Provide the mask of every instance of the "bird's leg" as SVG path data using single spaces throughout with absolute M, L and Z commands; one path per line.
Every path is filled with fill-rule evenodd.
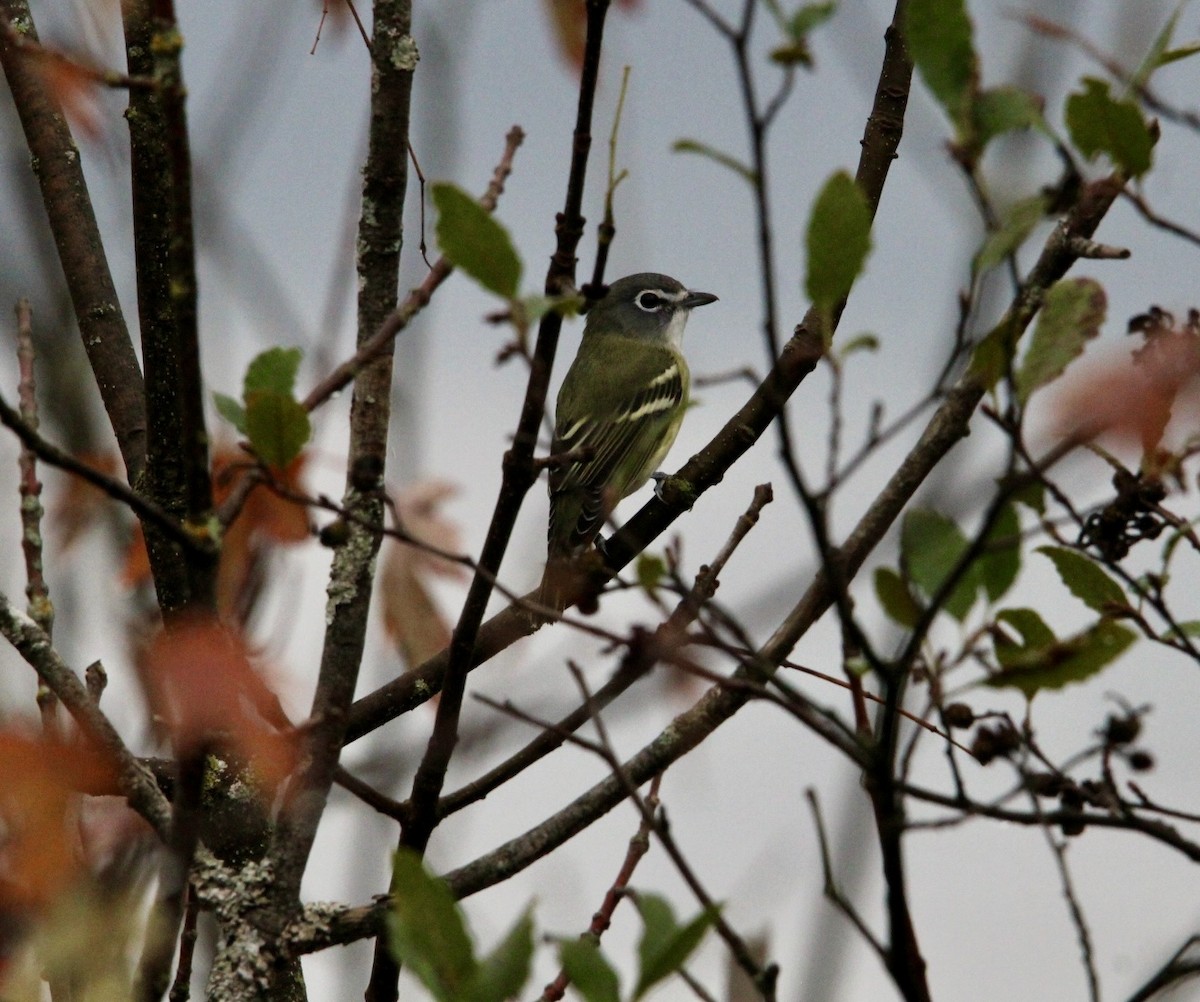
M 653 493 L 661 501 L 665 500 L 662 493 L 664 483 L 669 479 L 671 475 L 662 471 L 655 471 L 649 476 L 654 482 Z

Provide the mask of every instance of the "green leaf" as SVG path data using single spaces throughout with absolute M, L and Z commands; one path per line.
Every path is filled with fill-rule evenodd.
M 1047 648 L 1058 643 L 1057 637 L 1044 621 L 1038 612 L 1030 608 L 1019 607 L 1002 610 L 996 614 L 996 620 L 1011 625 L 1020 634 L 1024 648 L 1039 650 Z
M 977 61 L 972 42 L 972 26 L 963 0 L 910 0 L 905 17 L 904 29 L 910 55 L 930 91 L 943 107 L 960 137 L 968 131 L 974 94 L 977 84 Z
M 978 580 L 982 585 L 989 601 L 995 603 L 1011 588 L 1019 572 L 1021 560 L 1020 543 L 1020 521 L 1014 505 L 1006 503 L 1001 509 L 987 537 L 985 550 L 976 563 L 975 568 Z
M 1160 639 L 1167 640 L 1177 640 L 1184 637 L 1191 638 L 1195 638 L 1200 637 L 1200 620 L 1188 620 L 1180 623 L 1163 632 Z
M 814 29 L 831 18 L 836 11 L 837 4 L 835 0 L 828 0 L 828 2 L 814 2 L 804 4 L 795 11 L 788 24 L 789 32 L 793 40 L 802 40 Z
M 1108 619 L 1102 619 L 1089 629 L 1069 639 L 1040 650 L 1030 652 L 1028 657 L 1015 660 L 1013 664 L 985 680 L 985 684 L 995 688 L 1011 687 L 1019 689 L 1029 699 L 1042 689 L 1057 689 L 1073 682 L 1081 682 L 1094 675 L 1113 661 L 1135 641 L 1136 633 Z
M 1136 102 L 1128 99 L 1115 99 L 1110 95 L 1108 82 L 1088 77 L 1083 80 L 1084 92 L 1071 94 L 1066 103 L 1066 122 L 1074 144 L 1089 160 L 1104 152 L 1126 176 L 1136 179 L 1150 169 L 1155 140 Z
M 927 509 L 914 509 L 905 516 L 901 531 L 901 557 L 902 567 L 927 598 L 932 598 L 954 570 L 967 548 L 967 540 L 956 524 L 944 515 Z M 945 602 L 944 609 L 960 622 L 975 601 L 978 583 L 973 570 L 962 575 Z
M 442 182 L 431 185 L 432 197 L 439 214 L 436 230 L 439 246 L 448 259 L 487 289 L 507 299 L 516 298 L 522 270 L 521 262 L 505 228 L 467 193 L 453 184 Z
M 1074 359 L 1081 355 L 1087 342 L 1098 335 L 1105 318 L 1107 302 L 1105 291 L 1095 280 L 1087 278 L 1058 280 L 1046 293 L 1023 361 L 1015 376 L 1015 381 L 1018 399 L 1023 405 L 1035 390 L 1057 379 Z
M 254 391 L 246 395 L 245 432 L 257 456 L 270 467 L 283 469 L 296 458 L 311 436 L 311 425 L 309 417 L 303 406 L 288 395 L 276 392 Z
M 752 188 L 757 188 L 759 179 L 757 173 L 737 159 L 704 143 L 690 139 L 679 139 L 672 146 L 673 152 L 691 153 L 703 156 L 735 172 L 750 184 Z
M 855 280 L 860 273 L 871 247 L 871 213 L 864 195 L 850 175 L 843 170 L 832 175 L 818 194 L 812 209 L 807 232 L 807 294 L 815 306 L 827 313 L 848 295 Z
M 874 584 L 876 595 L 887 615 L 899 625 L 909 629 L 914 628 L 919 621 L 922 610 L 918 601 L 914 598 L 905 581 L 898 572 L 890 568 L 881 566 L 874 570 Z
M 643 997 L 650 988 L 666 977 L 680 969 L 700 942 L 708 928 L 715 922 L 717 912 L 715 908 L 706 909 L 683 926 L 677 925 L 667 900 L 655 895 L 638 895 L 637 904 L 645 927 L 639 947 L 639 974 L 632 998 L 634 1002 Z
M 391 890 L 393 903 L 387 918 L 388 942 L 393 958 L 413 972 L 439 1002 L 459 1002 L 464 991 L 474 978 L 478 967 L 469 935 L 459 907 L 445 883 L 427 872 L 419 856 L 410 850 L 401 848 L 395 855 Z
M 1044 515 L 1046 510 L 1045 495 L 1045 485 L 1040 482 L 1034 482 L 1012 494 L 1013 501 L 1026 507 L 1039 516 Z
M 1195 42 L 1165 51 L 1159 58 L 1158 63 L 1158 67 L 1166 66 L 1174 62 L 1189 58 L 1200 52 L 1200 42 Z
M 976 96 L 973 106 L 976 140 L 981 150 L 992 140 L 1003 133 L 1031 128 L 1043 124 L 1041 101 L 1038 96 L 1014 87 L 999 87 L 982 91 Z
M 1056 546 L 1042 546 L 1036 551 L 1050 558 L 1063 582 L 1071 592 L 1093 610 L 1103 613 L 1112 612 L 1114 607 L 1127 608 L 1129 604 L 1122 587 L 1091 558 L 1075 550 Z
M 879 349 L 880 343 L 878 336 L 869 332 L 863 332 L 852 337 L 841 344 L 837 353 L 839 359 L 844 360 L 856 352 L 861 351 L 875 352 Z
M 989 233 L 976 255 L 973 265 L 975 275 L 982 274 L 1001 263 L 1018 250 L 1039 222 L 1046 218 L 1047 198 L 1040 194 L 1013 203 L 1004 214 L 997 229 Z
M 1189 0 L 1179 0 L 1175 10 L 1164 24 L 1141 63 L 1129 79 L 1128 88 L 1130 93 L 1136 93 L 1148 83 L 1153 73 L 1162 63 L 1162 57 L 1169 47 L 1175 31 L 1182 9 Z
M 639 585 L 647 592 L 653 594 L 662 581 L 666 573 L 666 565 L 663 559 L 655 554 L 641 553 L 638 558 L 636 565 L 636 574 Z
M 264 351 L 254 358 L 247 369 L 244 379 L 243 400 L 248 403 L 252 393 L 259 391 L 281 394 L 289 397 L 293 395 L 296 378 L 303 353 L 301 349 L 276 347 Z
M 468 989 L 464 994 L 464 1002 L 500 1002 L 517 997 L 527 981 L 529 976 L 534 947 L 533 922 L 528 909 L 506 936 L 477 968 Z
M 220 416 L 231 424 L 244 435 L 246 431 L 245 426 L 245 413 L 243 405 L 228 395 L 214 392 L 213 397 L 215 406 Z
M 980 341 L 973 352 L 969 367 L 969 374 L 981 383 L 984 389 L 991 390 L 1006 373 L 1014 353 L 1022 331 L 1015 323 L 1011 313 L 1006 313 L 998 322 Z
M 602 954 L 596 944 L 591 939 L 577 939 L 561 942 L 559 949 L 560 961 L 574 988 L 582 995 L 586 1002 L 620 1002 L 620 989 L 618 975 Z

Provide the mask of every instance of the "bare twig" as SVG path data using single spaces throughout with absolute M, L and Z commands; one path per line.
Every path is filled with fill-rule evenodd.
M 610 926 L 615 909 L 623 897 L 636 868 L 649 849 L 649 837 L 652 821 L 643 817 L 635 834 L 631 839 L 623 862 L 601 905 L 594 914 L 588 930 L 579 937 L 597 943 Z M 557 1002 L 562 999 L 570 980 L 564 968 L 544 990 L 541 997 L 542 1002 Z M 651 815 L 658 809 L 661 776 L 653 778 L 644 803 Z

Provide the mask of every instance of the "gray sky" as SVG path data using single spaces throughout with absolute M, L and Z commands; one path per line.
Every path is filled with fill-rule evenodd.
M 182 5 L 201 244 L 204 363 L 213 389 L 236 391 L 247 361 L 268 344 L 305 346 L 304 388 L 353 343 L 353 206 L 364 143 L 367 58 L 356 32 L 330 30 L 311 56 L 319 4 L 209 2 Z M 674 140 L 692 137 L 744 158 L 747 144 L 726 47 L 683 0 L 645 2 L 610 15 L 585 211 L 591 225 L 581 248 L 580 278 L 590 275 L 610 127 L 623 64 L 633 67 L 617 162 L 631 173 L 616 195 L 618 233 L 608 276 L 662 270 L 721 299 L 691 318 L 686 345 L 694 375 L 766 366 L 749 189 L 736 175 L 701 157 L 671 153 Z M 893 997 L 879 963 L 820 895 L 819 856 L 803 790 L 818 790 L 844 882 L 878 930 L 881 898 L 867 806 L 851 770 L 777 711 L 752 705 L 668 773 L 662 789 L 675 834 L 735 927 L 770 934 L 784 998 L 870 1000 Z M 512 123 L 528 133 L 498 212 L 525 260 L 524 289 L 540 290 L 563 192 L 577 80 L 554 53 L 542 5 L 533 0 L 452 1 L 418 7 L 414 146 L 427 177 L 483 191 Z M 895 414 L 919 396 L 944 359 L 980 226 L 961 178 L 944 151 L 949 127 L 923 87 L 916 83 L 904 140 L 876 222 L 873 254 L 838 334 L 877 333 L 880 351 L 857 356 L 847 370 L 846 441 L 859 441 L 876 398 Z M 934 996 L 942 999 L 1085 998 L 1078 948 L 1043 834 L 977 822 L 907 838 L 914 906 Z M 496 306 L 464 276 L 454 276 L 398 346 L 393 475 L 399 483 L 440 477 L 461 487 L 447 513 L 461 525 L 465 550 L 479 552 L 525 381 L 519 364 L 493 365 L 506 335 L 481 319 Z M 818 70 L 802 74 L 770 140 L 782 334 L 803 316 L 803 233 L 812 196 L 832 170 L 855 167 L 891 3 L 851 0 L 812 40 Z M 1197 874 L 1176 857 L 1129 834 L 1091 831 L 1069 851 L 1108 998 L 1121 997 L 1196 927 Z M 778 498 L 725 572 L 720 596 L 761 638 L 807 583 L 814 561 L 812 541 L 781 475 L 772 432 L 677 527 L 690 573 L 713 555 L 760 481 L 774 481 Z M 1052 755 L 1085 745 L 1115 692 L 1155 705 L 1146 736 L 1160 763 L 1147 782 L 1164 803 L 1185 803 L 1194 786 L 1196 670 L 1141 647 L 1096 683 L 1038 697 L 1034 719 Z M 637 827 L 632 809 L 623 806 L 552 857 L 466 905 L 477 932 L 490 943 L 533 898 L 540 930 L 570 936 L 585 928 Z M 1087 262 L 1073 273 L 1099 278 L 1110 295 L 1104 342 L 1120 346 L 1126 318 L 1155 302 L 1180 313 L 1195 302 L 1195 248 L 1161 237 L 1118 205 L 1098 238 L 1134 250 L 1129 263 Z M 605 774 L 603 765 L 569 749 L 437 832 L 429 855 L 436 868 L 452 868 L 531 826 Z M 1004 4 L 972 2 L 985 85 L 1022 82 L 1047 94 L 1047 117 L 1060 126 L 1062 100 L 1082 72 L 1098 73 L 1073 50 L 1029 35 Z M 384 889 L 394 830 L 357 810 L 330 812 L 305 888 L 309 897 L 362 900 Z M 315 547 L 282 561 L 293 585 L 263 616 L 264 638 L 293 680 L 290 706 L 303 713 L 319 649 L 326 556 Z M 563 658 L 578 655 L 578 638 L 552 629 L 501 657 L 471 684 L 550 714 L 574 697 Z M 1159 1 L 1057 0 L 1036 5 L 1040 15 L 1071 22 L 1102 48 L 1134 65 L 1173 5 Z M 127 309 L 134 315 L 120 118 L 83 149 Z M 1146 194 L 1158 211 L 1197 228 L 1196 136 L 1166 125 Z M 980 425 L 923 501 L 969 520 L 994 470 L 997 441 Z M 115 61 L 119 40 L 110 5 L 78 3 L 46 13 L 45 35 Z M 1056 173 L 1046 144 L 1016 140 L 1002 143 L 985 164 L 1000 197 L 1028 196 Z M 608 716 L 621 751 L 632 754 L 688 702 L 654 681 L 643 698 L 618 703 Z M 666 465 L 673 470 L 708 440 L 747 395 L 744 382 L 702 390 Z M 829 418 L 824 373 L 805 383 L 789 414 L 808 473 L 821 473 Z M 546 504 L 541 488 L 529 495 L 502 577 L 521 591 L 540 577 Z M 311 961 L 312 999 L 358 998 L 367 955 L 360 946 Z M 337 401 L 319 421 L 314 486 L 340 492 L 345 403 Z M 402 796 L 432 716 L 420 711 L 382 733 L 373 748 L 394 757 Z M 835 529 L 850 527 L 911 436 L 870 463 L 836 502 Z M 1043 614 L 1064 632 L 1087 616 L 1033 557 L 1027 584 Z M 638 869 L 637 886 L 670 894 L 684 913 L 695 908 L 660 852 Z M 825 622 L 793 654 L 802 663 L 839 673 L 836 627 Z M 1186 105 L 1200 90 L 1200 61 L 1168 68 L 1155 82 L 1167 100 Z M 421 280 L 415 183 L 406 217 L 405 286 Z M 618 630 L 652 615 L 644 601 L 607 602 L 600 620 Z M 393 676 L 398 664 L 378 636 L 362 676 L 364 689 Z M 627 972 L 638 933 L 630 912 L 604 939 Z M 725 953 L 713 940 L 692 970 L 719 993 Z M 920 774 L 946 785 L 940 750 L 926 742 Z M 73 631 L 68 642 L 81 665 L 95 656 L 93 633 Z M 969 702 L 1024 713 L 1019 699 L 975 692 Z M 470 750 L 451 786 L 497 753 Z M 571 325 L 561 341 L 559 376 L 574 350 L 581 325 Z M 864 611 L 875 608 L 865 573 L 854 590 Z M 587 662 L 597 683 L 612 669 L 611 656 Z M 438 590 L 450 612 L 462 589 L 447 583 Z M 840 692 L 809 689 L 848 715 Z M 468 704 L 467 726 L 486 721 L 489 710 Z M 771 93 L 775 71 L 759 65 L 761 93 Z M 1003 777 L 973 770 L 980 792 Z M 1182 19 L 1180 37 L 1195 37 L 1195 15 Z M 0 514 L 8 539 L 16 522 L 11 506 Z M 9 595 L 20 590 L 13 567 L 4 576 Z M 889 627 L 867 612 L 881 642 Z M 660 998 L 691 997 L 675 983 Z M 1108 479 L 1083 461 L 1078 474 Z

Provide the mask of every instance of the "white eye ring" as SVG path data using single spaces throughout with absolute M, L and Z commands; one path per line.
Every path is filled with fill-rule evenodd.
M 646 290 L 638 294 L 635 300 L 635 304 L 642 310 L 646 312 L 655 313 L 659 312 L 668 300 L 659 292 L 655 290 Z

